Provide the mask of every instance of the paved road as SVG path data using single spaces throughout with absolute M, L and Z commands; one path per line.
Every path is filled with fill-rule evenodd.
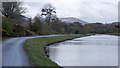
M 22 46 L 25 41 L 26 40 L 31 38 L 44 37 L 61 36 L 59 35 L 48 35 L 44 36 L 40 36 L 28 37 L 24 37 L 14 38 L 3 41 L 2 46 L 2 66 L 30 66 L 30 64 L 27 56 Z

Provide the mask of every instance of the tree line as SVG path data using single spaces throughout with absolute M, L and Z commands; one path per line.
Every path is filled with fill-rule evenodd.
M 56 14 L 56 9 L 51 4 L 47 4 L 41 9 L 41 13 L 35 16 L 34 19 L 28 18 L 27 17 L 27 22 L 29 23 L 25 23 L 26 21 L 25 17 L 26 18 L 23 14 L 25 13 L 26 9 L 27 8 L 22 7 L 22 2 L 2 2 L 2 8 L 0 10 L 2 13 L 2 35 L 3 37 L 7 37 L 12 36 L 10 37 L 17 36 L 25 36 L 38 35 L 55 34 L 87 34 L 94 33 L 98 34 L 115 33 L 120 33 L 120 23 L 118 22 L 116 22 L 108 24 L 104 24 L 97 22 L 99 23 L 93 23 L 82 25 L 81 23 L 77 22 L 71 23 L 67 23 L 60 21 Z

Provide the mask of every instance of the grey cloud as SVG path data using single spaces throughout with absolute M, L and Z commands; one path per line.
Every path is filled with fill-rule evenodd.
M 88 1 L 82 2 L 84 0 L 49 0 L 43 1 L 44 0 L 37 2 L 26 2 L 25 5 L 29 6 L 28 10 L 30 11 L 26 14 L 25 15 L 29 17 L 29 16 L 33 17 L 38 13 L 40 13 L 40 9 L 42 8 L 45 3 L 52 3 L 56 8 L 57 13 L 58 17 L 74 17 L 84 20 L 88 22 L 101 22 L 105 23 L 107 20 L 107 22 L 111 22 L 118 21 L 118 10 L 117 6 L 118 6 L 117 0 L 115 1 L 117 2 L 113 2 L 113 0 L 104 2 L 93 2 L 89 0 L 90 1 L 86 2 Z

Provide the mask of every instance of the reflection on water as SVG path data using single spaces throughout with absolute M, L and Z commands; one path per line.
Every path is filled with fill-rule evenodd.
M 49 55 L 50 59 L 57 63 L 58 65 L 63 66 L 117 66 L 118 64 L 118 36 L 106 35 L 93 35 L 95 36 L 91 36 L 83 37 L 72 40 L 67 41 L 60 43 L 52 45 L 49 48 Z

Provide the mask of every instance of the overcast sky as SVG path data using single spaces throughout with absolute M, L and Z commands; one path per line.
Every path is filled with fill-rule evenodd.
M 57 15 L 59 18 L 72 17 L 78 18 L 85 21 L 92 23 L 99 22 L 104 23 L 108 22 L 107 23 L 115 22 L 118 21 L 118 1 L 120 0 L 31 0 L 27 1 L 29 0 L 24 0 L 24 7 L 28 8 L 27 11 L 27 13 L 25 15 L 28 17 L 32 17 L 32 19 L 35 15 L 36 17 L 36 14 L 40 13 L 42 7 L 47 3 L 51 3 L 56 9 Z

